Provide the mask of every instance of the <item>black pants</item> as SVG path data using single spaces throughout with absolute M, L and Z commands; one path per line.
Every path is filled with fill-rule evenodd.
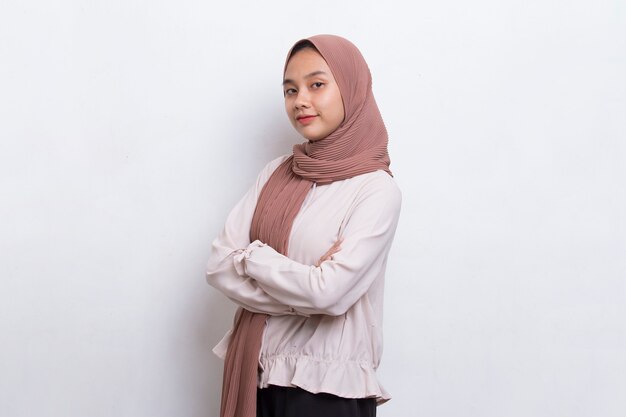
M 314 394 L 300 388 L 284 387 L 270 385 L 269 387 L 262 389 L 257 389 L 257 417 L 376 417 L 376 402 L 374 398 L 360 398 L 356 399 L 344 398 L 325 393 Z

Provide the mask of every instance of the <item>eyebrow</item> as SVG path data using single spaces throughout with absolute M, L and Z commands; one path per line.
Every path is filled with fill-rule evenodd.
M 321 70 L 318 70 L 305 75 L 305 78 L 309 78 L 314 76 L 322 74 L 327 75 L 327 73 Z M 289 79 L 285 79 L 282 83 L 283 87 L 286 84 L 290 83 L 295 84 L 293 80 Z

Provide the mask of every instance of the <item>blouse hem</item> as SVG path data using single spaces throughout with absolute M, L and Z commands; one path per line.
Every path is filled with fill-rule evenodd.
M 375 398 L 377 405 L 381 405 L 390 400 L 391 397 L 378 381 L 373 367 L 366 361 L 352 361 L 322 360 L 308 356 L 296 355 L 277 355 L 269 357 L 262 355 L 260 361 L 261 368 L 259 382 L 259 388 L 265 388 L 270 385 L 287 386 L 295 386 L 313 393 L 327 393 L 346 398 Z

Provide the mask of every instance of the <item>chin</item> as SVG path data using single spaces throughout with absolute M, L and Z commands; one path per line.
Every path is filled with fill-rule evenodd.
M 302 137 L 310 141 L 314 141 L 317 140 L 317 135 L 311 135 L 310 133 L 306 133 L 300 130 L 298 131 Z
M 323 139 L 324 138 L 319 136 L 321 135 L 317 134 L 310 134 L 310 133 L 306 135 L 303 134 L 303 135 L 307 140 L 312 141 L 317 141 L 321 139 Z

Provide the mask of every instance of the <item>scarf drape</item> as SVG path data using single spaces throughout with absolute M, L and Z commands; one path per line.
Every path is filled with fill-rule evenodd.
M 250 241 L 260 240 L 284 255 L 288 256 L 288 243 L 292 225 L 313 183 L 326 184 L 381 169 L 392 175 L 389 169 L 390 161 L 387 150 L 388 136 L 384 123 L 372 93 L 372 78 L 367 64 L 357 47 L 346 39 L 335 35 L 316 35 L 305 39 L 312 42 L 327 63 L 338 85 L 344 105 L 345 118 L 337 129 L 323 139 L 307 142 L 294 146 L 292 155 L 273 172 L 260 193 L 250 229 Z M 220 417 L 256 417 L 256 395 L 260 349 L 267 316 L 240 308 L 237 313 L 233 331 L 225 359 L 221 409 Z M 283 71 L 284 76 L 292 49 L 304 39 L 300 39 L 288 52 Z

